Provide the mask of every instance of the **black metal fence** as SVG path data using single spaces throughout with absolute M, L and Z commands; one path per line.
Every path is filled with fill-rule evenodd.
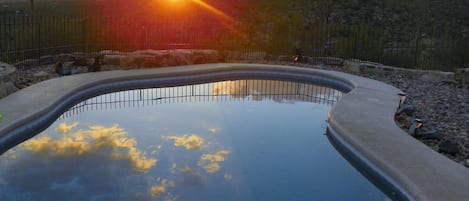
M 259 101 L 272 100 L 278 102 L 311 102 L 331 106 L 342 97 L 343 92 L 331 88 L 303 83 L 286 81 L 270 80 L 235 80 L 174 87 L 140 89 L 124 91 L 101 95 L 81 102 L 71 108 L 60 117 L 65 118 L 77 115 L 83 112 L 138 107 L 142 107 L 154 105 L 193 102 L 233 101 Z
M 343 24 L 319 24 L 305 28 L 299 23 L 288 22 L 274 23 L 251 23 L 237 22 L 227 23 L 209 16 L 202 16 L 195 20 L 186 21 L 167 19 L 125 18 L 117 16 L 113 17 L 40 16 L 0 16 L 0 60 L 12 63 L 28 59 L 37 59 L 45 55 L 56 55 L 61 53 L 80 52 L 93 52 L 101 50 L 107 50 L 130 51 L 140 49 L 150 49 L 201 48 L 238 51 L 242 53 L 253 52 L 263 52 L 270 56 L 266 59 L 275 59 L 280 55 L 292 55 L 297 48 L 304 56 L 321 57 L 335 57 L 347 59 L 357 59 L 381 63 L 388 65 L 410 68 L 433 69 L 451 71 L 455 68 L 468 67 L 469 63 L 469 37 L 452 33 L 446 28 L 442 27 L 428 28 L 424 31 L 417 31 L 404 35 L 395 34 L 379 27 L 341 25 Z
M 11 62 L 15 62 L 27 59 L 36 59 L 43 55 L 56 54 L 77 51 L 84 51 L 86 40 L 84 19 L 77 17 L 71 17 L 67 16 L 59 17 L 43 17 L 15 16 L 2 16 L 0 19 L 0 39 L 1 43 L 0 50 L 0 56 L 2 61 Z

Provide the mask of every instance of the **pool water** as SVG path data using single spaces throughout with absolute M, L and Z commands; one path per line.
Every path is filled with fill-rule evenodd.
M 327 125 L 326 118 L 331 106 L 341 97 L 341 92 L 324 87 L 292 82 L 263 80 L 238 80 L 176 87 L 132 90 L 103 95 L 85 101 L 73 107 L 47 129 L 31 139 L 0 156 L 0 200 L 95 201 L 147 200 L 246 201 L 255 200 L 284 201 L 334 200 L 390 200 L 384 194 L 357 171 L 332 147 L 325 134 Z

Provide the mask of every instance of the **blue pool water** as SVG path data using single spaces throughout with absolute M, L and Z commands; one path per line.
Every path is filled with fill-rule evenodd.
M 99 96 L 78 104 L 40 134 L 0 156 L 0 200 L 95 201 L 145 200 L 248 201 L 252 200 L 287 201 L 332 200 L 362 201 L 389 200 L 384 194 L 357 171 L 334 149 L 325 135 L 327 123 L 326 118 L 331 106 L 343 94 L 328 88 L 291 82 L 260 80 L 239 80 L 178 87 L 127 91 Z

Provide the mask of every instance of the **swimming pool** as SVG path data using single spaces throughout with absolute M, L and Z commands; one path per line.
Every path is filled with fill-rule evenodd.
M 131 90 L 102 95 L 80 102 L 66 112 L 45 131 L 2 155 L 0 162 L 0 199 L 6 200 L 223 200 L 389 200 L 384 194 L 357 171 L 333 148 L 325 134 L 327 125 L 327 114 L 333 104 L 342 96 L 342 92 L 326 87 L 296 82 L 273 80 L 227 80 L 219 82 L 172 87 Z

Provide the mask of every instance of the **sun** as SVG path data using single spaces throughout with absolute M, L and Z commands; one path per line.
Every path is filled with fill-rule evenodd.
M 188 0 L 167 0 L 171 3 L 176 4 L 181 3 L 186 1 Z
M 164 1 L 163 1 L 166 5 L 172 8 L 176 8 L 180 9 L 187 6 L 188 4 L 191 0 L 166 0 Z

